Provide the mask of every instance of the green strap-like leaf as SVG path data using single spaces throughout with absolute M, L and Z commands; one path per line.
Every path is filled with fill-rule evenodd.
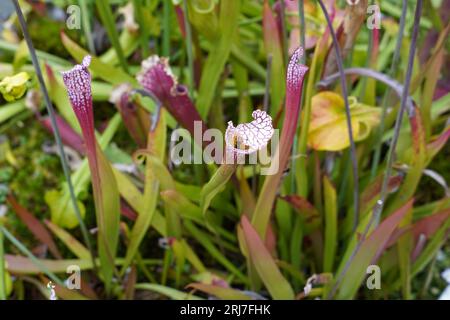
M 147 152 L 151 155 L 144 155 L 147 157 L 146 164 L 145 183 L 143 199 L 137 219 L 130 233 L 130 240 L 127 251 L 124 264 L 122 270 L 122 274 L 131 262 L 135 255 L 142 240 L 151 224 L 156 207 L 159 192 L 158 192 L 160 183 L 157 176 L 155 168 L 155 159 L 163 162 L 165 153 L 166 141 L 166 134 L 167 128 L 164 114 L 163 112 L 159 118 L 159 121 L 154 131 L 149 133 Z M 152 155 L 154 158 L 152 162 Z
M 113 67 L 103 62 L 98 58 L 94 56 L 91 56 L 91 60 L 90 69 L 92 70 L 93 76 L 98 77 L 109 83 L 116 85 L 126 82 L 131 84 L 137 86 L 137 80 L 132 77 L 122 70 Z M 72 40 L 66 35 L 63 32 L 61 35 L 63 45 L 76 61 L 81 62 L 84 57 L 89 54 L 87 51 L 80 47 L 77 43 Z
M 48 228 L 68 247 L 70 251 L 76 255 L 80 259 L 85 260 L 89 260 L 91 257 L 89 250 L 75 238 L 68 232 L 47 220 L 46 219 L 45 223 Z
M 220 76 L 223 71 L 226 62 L 229 56 L 234 36 L 237 29 L 241 0 L 229 0 L 220 2 L 220 14 L 219 21 L 220 37 L 209 53 L 203 69 L 198 96 L 197 107 L 202 119 L 206 119 L 214 97 Z
M 293 290 L 288 281 L 284 278 L 274 260 L 256 231 L 251 224 L 246 216 L 243 214 L 241 221 L 241 225 L 247 249 L 247 253 L 250 258 L 250 260 L 273 299 L 284 300 L 293 300 L 295 296 Z
M 332 272 L 333 268 L 333 264 L 336 253 L 337 245 L 337 205 L 336 192 L 335 188 L 327 176 L 325 176 L 323 180 L 324 189 L 325 211 L 325 234 L 324 261 L 324 265 L 323 272 Z

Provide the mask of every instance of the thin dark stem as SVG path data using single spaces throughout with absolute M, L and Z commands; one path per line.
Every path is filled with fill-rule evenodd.
M 131 96 L 137 93 L 143 96 L 148 97 L 154 101 L 156 105 L 156 109 L 151 119 L 151 125 L 150 132 L 152 132 L 155 130 L 160 117 L 162 105 L 161 101 L 151 92 L 147 90 L 143 89 L 136 89 L 131 92 Z
M 57 144 L 61 163 L 63 168 L 65 178 L 67 182 L 70 195 L 74 210 L 79 223 L 84 240 L 90 252 L 94 270 L 97 270 L 92 246 L 89 237 L 87 229 L 81 216 L 71 179 L 69 168 L 64 150 L 63 144 L 55 116 L 55 112 L 47 91 L 38 59 L 33 44 L 29 35 L 26 23 L 22 12 L 17 0 L 12 0 L 14 5 L 21 28 L 29 50 L 33 65 L 35 69 L 39 84 L 45 101 L 48 114 L 49 114 L 53 131 L 55 140 Z
M 327 21 L 328 27 L 332 36 L 334 49 L 336 56 L 336 60 L 340 76 L 343 97 L 344 99 L 346 115 L 346 119 L 350 144 L 350 151 L 352 164 L 353 180 L 353 195 L 354 207 L 353 230 L 356 230 L 359 220 L 359 191 L 358 170 L 358 166 L 355 143 L 353 137 L 353 131 L 351 121 L 351 117 L 349 104 L 348 97 L 348 93 L 342 58 L 338 41 L 330 18 L 326 8 L 322 0 L 318 0 L 319 3 Z
M 64 286 L 64 282 L 61 280 L 53 273 L 29 250 L 17 239 L 5 228 L 2 226 L 0 226 L 0 232 L 3 233 L 6 238 L 25 255 L 44 273 L 52 280 L 56 283 L 61 286 Z
M 398 95 L 399 99 L 403 96 L 404 89 L 403 85 L 394 79 L 384 74 L 374 70 L 365 68 L 349 68 L 344 70 L 345 75 L 356 75 L 368 77 L 372 78 L 385 84 Z M 324 88 L 328 87 L 339 78 L 340 74 L 339 73 L 335 73 L 323 79 L 316 85 L 320 88 Z M 414 111 L 414 104 L 412 98 L 408 95 L 406 103 L 406 109 L 409 115 Z
M 377 172 L 380 159 L 381 152 L 382 138 L 385 127 L 385 121 L 387 114 L 387 106 L 388 100 L 391 90 L 387 89 L 384 95 L 382 105 L 382 114 L 380 120 L 380 125 L 377 134 L 375 144 L 375 149 L 374 156 L 372 161 L 371 176 L 373 180 Z M 397 73 L 400 64 L 399 63 L 400 53 L 403 40 L 407 10 L 407 0 L 403 0 L 402 5 L 402 11 L 396 45 L 391 65 L 389 74 L 391 77 L 395 77 Z
M 402 93 L 400 107 L 395 124 L 394 133 L 388 155 L 387 166 L 382 185 L 379 199 L 373 209 L 372 215 L 361 236 L 355 248 L 342 271 L 338 276 L 334 285 L 327 298 L 329 299 L 334 296 L 343 278 L 347 272 L 354 258 L 359 251 L 368 234 L 373 223 L 378 224 L 384 205 L 386 198 L 389 178 L 391 174 L 395 151 L 399 137 L 401 125 L 404 113 L 406 109 L 409 96 L 409 91 L 412 75 L 416 45 L 419 30 L 419 26 L 422 12 L 422 0 L 418 0 L 417 2 L 414 20 L 414 24 L 409 51 L 407 71 L 405 79 L 404 89 Z M 414 112 L 409 114 L 410 117 L 414 116 Z
M 383 207 L 387 191 L 389 178 L 391 174 L 392 167 L 394 160 L 394 155 L 399 136 L 404 113 L 408 106 L 410 85 L 412 76 L 416 46 L 418 36 L 420 19 L 421 19 L 423 0 L 418 0 L 417 2 L 414 20 L 414 26 L 410 45 L 407 69 L 403 93 L 401 98 L 400 109 L 395 123 L 394 132 L 388 155 L 386 172 L 384 176 L 380 197 L 382 203 L 380 213 Z M 409 110 L 409 117 L 414 117 L 414 109 Z M 377 221 L 380 219 L 377 216 Z

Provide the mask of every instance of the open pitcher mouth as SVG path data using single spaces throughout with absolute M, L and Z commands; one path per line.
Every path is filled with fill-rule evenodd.
M 272 137 L 274 130 L 271 116 L 264 111 L 256 110 L 251 114 L 254 120 L 249 123 L 239 124 L 235 128 L 232 121 L 228 121 L 228 126 L 225 135 L 226 148 L 238 154 L 250 154 L 259 150 L 267 146 L 268 143 Z

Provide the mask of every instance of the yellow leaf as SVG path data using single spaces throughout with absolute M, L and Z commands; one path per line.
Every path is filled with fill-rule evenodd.
M 325 91 L 319 93 L 312 98 L 312 110 L 311 121 L 308 136 L 308 143 L 310 147 L 316 150 L 329 151 L 339 151 L 349 147 L 350 143 L 348 133 L 344 101 L 340 95 L 330 91 Z M 378 124 L 380 116 L 380 109 L 378 108 L 367 106 L 357 102 L 356 98 L 349 97 L 350 110 L 351 116 L 351 123 L 353 131 L 353 136 L 355 141 L 361 141 L 367 138 L 372 128 Z

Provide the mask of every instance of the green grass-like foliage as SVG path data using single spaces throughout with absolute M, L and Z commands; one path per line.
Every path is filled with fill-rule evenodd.
M 329 13 L 340 44 L 341 62 L 332 44 L 332 35 L 317 0 L 284 2 L 263 0 L 125 0 L 96 2 L 80 1 L 84 17 L 76 39 L 67 27 L 48 42 L 45 32 L 32 34 L 70 166 L 71 181 L 84 224 L 91 230 L 92 246 L 85 241 L 62 170 L 55 166 L 58 155 L 52 139 L 52 128 L 45 113 L 37 78 L 21 33 L 5 24 L 0 40 L 0 140 L 0 299 L 48 298 L 47 281 L 53 280 L 59 299 L 205 299 L 211 296 L 221 299 L 398 299 L 436 298 L 445 285 L 438 275 L 449 262 L 450 198 L 448 156 L 450 97 L 446 64 L 450 24 L 439 15 L 447 10 L 445 1 L 438 8 L 429 3 L 418 18 L 415 3 L 403 8 L 401 1 L 378 1 L 383 17 L 379 29 L 368 28 L 367 0 L 353 7 L 340 0 Z M 260 166 L 247 164 L 177 164 L 171 163 L 172 131 L 181 127 L 181 138 L 190 140 L 192 154 L 202 152 L 208 144 L 196 140 L 193 123 L 198 120 L 202 129 L 217 128 L 224 134 L 229 120 L 242 124 L 250 119 L 253 110 L 266 108 L 282 138 L 271 152 L 278 155 L 279 170 L 273 175 L 263 176 Z M 88 70 L 92 76 L 93 122 L 73 110 L 60 73 L 81 62 L 87 54 L 93 56 Z M 40 5 L 40 18 L 31 5 L 21 8 L 31 25 L 42 24 L 42 30 L 54 30 L 62 25 L 50 16 L 49 5 Z M 64 288 L 67 266 L 78 265 L 81 270 L 81 290 L 75 291 Z M 346 76 L 348 97 L 344 97 L 338 75 L 340 61 L 345 69 L 363 68 Z M 378 265 L 380 289 L 370 289 L 369 265 Z M 304 55 L 295 50 L 304 43 Z M 18 16 L 12 14 L 8 21 L 15 23 Z M 152 60 L 158 67 L 148 72 Z M 22 292 L 34 285 L 38 290 Z M 117 10 L 128 5 L 134 10 Z M 354 135 L 349 137 L 348 123 Z

